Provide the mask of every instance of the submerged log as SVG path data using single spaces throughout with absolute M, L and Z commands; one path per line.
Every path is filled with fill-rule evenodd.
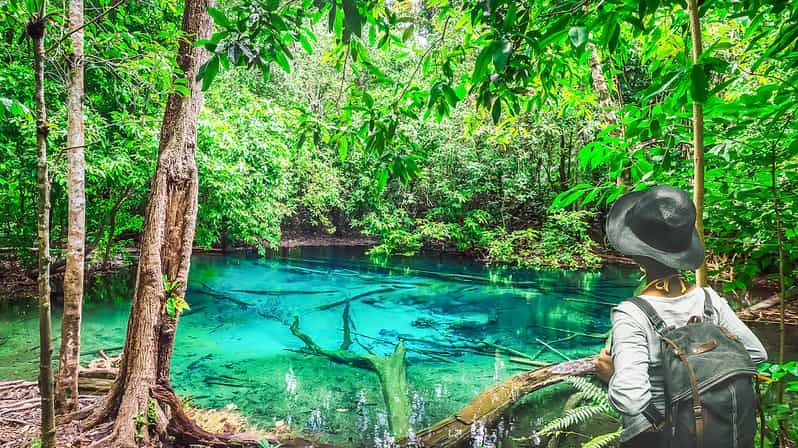
M 470 446 L 471 426 L 477 424 L 487 427 L 494 427 L 511 407 L 527 394 L 548 386 L 558 383 L 568 376 L 583 376 L 595 373 L 594 356 L 541 368 L 514 376 L 486 390 L 476 397 L 457 413 L 429 427 L 418 432 L 412 440 L 405 439 L 400 442 L 403 447 L 412 445 L 430 448 L 457 448 Z
M 402 341 L 397 344 L 394 352 L 389 356 L 381 356 L 373 354 L 358 354 L 351 351 L 347 347 L 352 344 L 345 339 L 342 347 L 337 350 L 327 350 L 321 347 L 299 329 L 299 317 L 295 317 L 294 321 L 290 328 L 291 333 L 305 343 L 306 349 L 313 354 L 327 358 L 333 362 L 372 371 L 377 373 L 388 416 L 389 429 L 396 438 L 401 438 L 407 436 L 409 429 L 409 420 L 411 409 L 406 371 L 406 346 Z M 348 312 L 344 312 L 344 319 L 345 338 L 349 331 Z

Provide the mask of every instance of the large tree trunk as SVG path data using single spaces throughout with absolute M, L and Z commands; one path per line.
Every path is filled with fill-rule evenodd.
M 195 156 L 198 115 L 203 102 L 203 94 L 196 80 L 196 73 L 207 56 L 203 47 L 193 45 L 193 40 L 209 38 L 212 23 L 207 10 L 214 0 L 186 0 L 183 17 L 183 32 L 189 38 L 180 40 L 178 63 L 191 88 L 191 95 L 186 97 L 176 93 L 170 94 L 163 120 L 156 173 L 153 182 L 143 230 L 135 290 L 119 377 L 109 393 L 87 422 L 89 425 L 115 418 L 113 433 L 99 444 L 115 447 L 136 447 L 138 441 L 145 444 L 155 436 L 162 435 L 169 417 L 160 409 L 158 421 L 143 427 L 135 422 L 137 417 L 148 415 L 151 397 L 150 388 L 157 384 L 169 388 L 169 370 L 177 321 L 165 312 L 168 298 L 182 298 L 185 294 L 196 221 L 198 182 Z M 165 281 L 174 286 L 166 291 Z
M 696 230 L 703 241 L 704 235 L 703 213 L 704 209 L 704 121 L 702 104 L 694 99 L 693 104 L 693 139 L 694 161 L 694 188 L 693 193 L 696 210 Z M 699 63 L 702 51 L 702 42 L 698 7 L 697 0 L 689 0 L 688 4 L 692 42 L 692 57 L 694 65 Z M 702 287 L 707 285 L 707 269 L 705 260 L 696 272 L 696 283 Z
M 40 351 L 39 384 L 41 399 L 41 438 L 43 448 L 55 448 L 55 427 L 54 396 L 51 360 L 53 351 L 51 339 L 51 307 L 50 266 L 49 226 L 50 218 L 50 186 L 47 157 L 47 138 L 48 130 L 44 86 L 44 48 L 46 0 L 41 7 L 41 12 L 33 17 L 27 28 L 27 33 L 33 43 L 35 80 L 36 126 L 36 142 L 38 158 L 37 173 L 39 187 L 38 210 L 38 235 L 39 239 L 38 262 L 38 281 L 40 321 Z
M 84 279 L 85 237 L 85 212 L 84 135 L 83 107 L 84 89 L 83 62 L 84 64 L 83 0 L 69 0 L 69 31 L 71 35 L 71 54 L 68 60 L 70 71 L 69 83 L 67 91 L 67 129 L 68 175 L 67 179 L 68 201 L 68 236 L 65 273 L 64 274 L 64 307 L 61 330 L 61 341 L 58 373 L 56 379 L 56 404 L 61 414 L 78 410 L 78 371 L 80 352 L 80 332 Z

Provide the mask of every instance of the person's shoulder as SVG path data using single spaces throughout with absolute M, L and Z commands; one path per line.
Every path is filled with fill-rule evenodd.
M 704 298 L 704 292 L 708 295 L 714 307 L 718 309 L 723 305 L 727 304 L 726 299 L 719 294 L 716 290 L 710 286 L 706 286 L 702 288 L 696 288 L 699 290 L 704 290 L 700 294 L 700 298 Z
M 613 322 L 628 321 L 634 322 L 643 327 L 648 322 L 648 318 L 642 310 L 629 299 L 625 299 L 612 309 L 612 318 Z M 645 297 L 640 299 L 645 300 Z

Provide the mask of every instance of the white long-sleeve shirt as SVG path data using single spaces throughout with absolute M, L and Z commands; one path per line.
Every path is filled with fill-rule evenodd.
M 609 384 L 610 403 L 623 416 L 623 429 L 620 441 L 627 441 L 649 428 L 651 424 L 642 413 L 652 401 L 657 410 L 665 414 L 664 377 L 656 374 L 661 366 L 660 339 L 647 317 L 638 307 L 629 302 L 624 302 L 612 310 L 612 354 L 614 373 Z M 703 289 L 695 288 L 684 295 L 672 298 L 644 295 L 640 296 L 653 306 L 656 311 L 668 326 L 684 326 L 691 316 L 703 316 L 705 295 Z M 725 300 L 710 288 L 706 288 L 712 301 L 716 323 L 740 338 L 755 364 L 767 359 L 767 354 L 761 342 L 737 316 Z

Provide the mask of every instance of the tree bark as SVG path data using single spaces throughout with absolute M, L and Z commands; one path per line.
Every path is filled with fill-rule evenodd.
M 27 33 L 33 43 L 35 80 L 36 126 L 36 142 L 38 159 L 37 168 L 37 175 L 39 187 L 38 210 L 38 286 L 39 298 L 40 342 L 39 386 L 41 397 L 41 438 L 43 448 L 55 448 L 55 423 L 53 377 L 52 373 L 51 310 L 50 265 L 50 246 L 49 241 L 50 225 L 50 186 L 47 157 L 47 138 L 48 130 L 44 86 L 44 50 L 46 0 L 41 4 L 41 12 L 33 17 L 27 26 Z
M 184 297 L 196 222 L 198 182 L 195 153 L 196 149 L 197 121 L 204 96 L 196 79 L 197 71 L 208 55 L 202 46 L 193 46 L 193 40 L 209 38 L 212 23 L 207 11 L 215 0 L 187 0 L 184 9 L 182 30 L 186 38 L 180 40 L 178 58 L 183 78 L 189 82 L 191 96 L 170 93 L 163 119 L 157 167 L 151 190 L 142 236 L 136 284 L 119 377 L 108 394 L 85 423 L 91 425 L 111 419 L 115 420 L 111 435 L 96 445 L 129 448 L 150 442 L 155 437 L 162 437 L 166 429 L 161 426 L 141 428 L 135 421 L 137 416 L 146 415 L 152 398 L 150 388 L 156 385 L 170 387 L 169 372 L 177 321 L 166 313 L 166 302 L 171 297 Z M 164 280 L 177 286 L 167 292 Z M 159 406 L 169 408 L 169 402 Z
M 704 134 L 703 130 L 704 124 L 703 109 L 702 104 L 693 99 L 693 139 L 694 161 L 694 184 L 693 197 L 696 209 L 696 228 L 700 238 L 704 241 L 704 225 L 703 221 L 704 203 Z M 694 65 L 699 63 L 702 50 L 702 40 L 697 0 L 688 0 L 692 45 L 692 57 Z M 705 260 L 696 272 L 696 283 L 702 287 L 707 286 L 707 269 Z
M 84 82 L 83 67 L 84 61 L 83 0 L 69 0 L 69 31 L 71 35 L 71 54 L 68 59 L 70 73 L 67 94 L 67 129 L 68 175 L 67 179 L 68 201 L 68 236 L 66 260 L 66 267 L 64 275 L 64 307 L 61 330 L 61 341 L 59 361 L 59 368 L 56 379 L 56 406 L 62 414 L 78 410 L 78 370 L 80 354 L 80 333 L 84 280 L 85 246 L 85 182 L 84 159 L 84 127 L 83 112 Z

